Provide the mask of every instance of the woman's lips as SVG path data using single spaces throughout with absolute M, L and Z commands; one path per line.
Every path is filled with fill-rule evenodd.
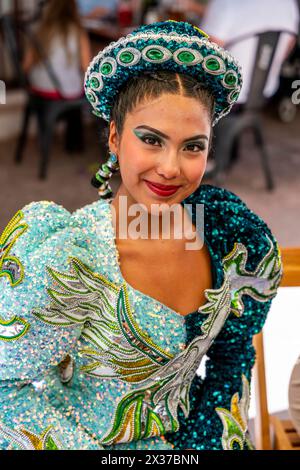
M 147 185 L 152 192 L 161 196 L 169 196 L 173 194 L 178 190 L 180 186 L 168 186 L 150 182 L 151 181 L 144 180 Z

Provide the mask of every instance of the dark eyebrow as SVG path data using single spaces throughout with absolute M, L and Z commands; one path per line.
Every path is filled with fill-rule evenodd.
M 135 128 L 137 129 L 144 128 L 154 132 L 164 138 L 169 140 L 170 139 L 169 136 L 168 136 L 162 132 L 156 129 L 146 125 L 142 125 Z M 207 140 L 208 140 L 208 137 L 206 135 L 202 134 L 199 134 L 183 140 L 183 142 L 185 142 L 196 139 L 203 138 Z

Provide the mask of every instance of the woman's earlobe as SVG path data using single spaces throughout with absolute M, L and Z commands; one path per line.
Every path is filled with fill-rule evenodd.
M 109 139 L 108 139 L 110 151 L 113 153 L 117 154 L 118 148 L 118 136 L 116 128 L 114 121 L 111 121 L 109 129 Z

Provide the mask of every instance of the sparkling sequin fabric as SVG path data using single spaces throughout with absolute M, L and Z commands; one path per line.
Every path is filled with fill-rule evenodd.
M 184 317 L 165 305 L 128 285 L 122 276 L 119 266 L 109 201 L 99 200 L 72 213 L 50 201 L 32 202 L 15 215 L 0 238 L 0 448 L 5 449 L 229 449 L 253 449 L 247 427 L 251 374 L 255 358 L 251 339 L 262 327 L 281 278 L 282 270 L 277 242 L 265 223 L 235 195 L 227 190 L 208 185 L 202 185 L 182 203 L 192 203 L 194 220 L 196 203 L 205 204 L 205 240 L 211 255 L 214 285 L 206 294 L 207 301 L 204 306 Z M 196 373 L 205 354 L 208 358 L 204 379 Z
M 187 22 L 168 20 L 141 26 L 126 36 L 119 38 L 117 42 L 112 42 L 95 56 L 88 68 L 85 75 L 85 90 L 87 98 L 93 109 L 93 113 L 109 122 L 111 110 L 114 100 L 120 89 L 129 78 L 144 72 L 154 71 L 162 69 L 180 73 L 189 74 L 205 85 L 214 96 L 216 105 L 213 122 L 213 126 L 223 117 L 228 114 L 238 98 L 242 85 L 242 71 L 237 61 L 230 53 L 213 42 L 209 40 L 208 35 L 197 27 Z

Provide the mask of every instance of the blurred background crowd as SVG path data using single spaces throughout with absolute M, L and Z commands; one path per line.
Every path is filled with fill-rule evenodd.
M 62 204 L 71 211 L 93 201 L 99 196 L 90 183 L 91 176 L 108 157 L 106 123 L 93 115 L 83 92 L 84 73 L 92 57 L 109 43 L 129 33 L 139 25 L 170 19 L 190 22 L 205 31 L 213 41 L 229 50 L 240 62 L 244 78 L 242 92 L 232 112 L 218 123 L 214 130 L 213 145 L 203 182 L 223 186 L 235 192 L 258 214 L 267 222 L 277 238 L 280 245 L 286 247 L 300 247 L 300 219 L 299 215 L 300 171 L 299 107 L 300 97 L 300 0 L 0 0 L 0 232 L 16 211 L 31 201 L 47 199 Z M 293 400 L 293 417 L 300 433 L 300 378 L 294 373 L 290 396 Z M 281 385 L 288 382 L 292 366 L 299 352 L 299 340 L 296 347 L 286 352 L 286 361 L 277 379 Z M 287 385 L 283 394 L 270 404 L 274 411 L 283 410 L 288 406 Z M 299 298 L 291 304 L 284 302 L 285 309 L 291 312 L 299 303 Z M 112 179 L 112 188 L 116 189 L 120 181 L 117 175 Z M 270 347 L 274 358 L 278 350 L 274 340 Z M 291 340 L 281 348 L 285 351 L 294 344 Z M 300 323 L 299 319 L 290 314 L 291 321 Z M 278 386 L 272 381 L 272 390 Z

